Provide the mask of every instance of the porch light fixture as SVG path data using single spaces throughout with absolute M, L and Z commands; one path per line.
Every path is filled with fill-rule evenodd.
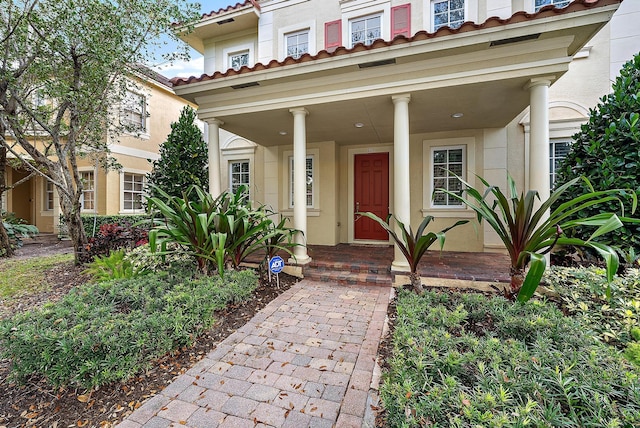
M 218 25 L 221 25 L 233 22 L 235 21 L 234 18 L 229 18 L 217 22 Z
M 241 89 L 250 87 L 259 86 L 259 83 L 257 82 L 248 82 L 248 83 L 233 85 L 231 85 L 231 88 L 236 89 Z
M 451 115 L 452 118 L 460 118 L 464 116 L 464 114 L 460 112 L 456 112 Z
M 353 125 L 357 128 L 363 128 L 364 126 L 364 124 L 360 122 L 358 122 Z
M 279 130 L 279 135 L 283 136 L 287 135 L 287 131 L 281 130 L 280 132 Z
M 375 61 L 366 63 L 361 63 L 357 66 L 361 69 L 375 67 L 393 64 L 397 63 L 396 62 L 395 58 L 391 58 L 391 59 Z

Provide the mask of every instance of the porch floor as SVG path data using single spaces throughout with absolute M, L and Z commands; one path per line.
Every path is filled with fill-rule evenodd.
M 419 272 L 422 277 L 491 282 L 509 282 L 509 260 L 505 254 L 497 253 L 482 253 L 439 251 L 427 251 L 419 265 Z M 312 245 L 308 246 L 308 253 L 313 262 L 303 268 L 303 272 L 314 269 L 347 271 L 359 276 L 365 277 L 372 274 L 385 275 L 391 280 L 392 273 L 390 267 L 393 260 L 393 246 L 339 244 L 335 246 L 328 246 Z

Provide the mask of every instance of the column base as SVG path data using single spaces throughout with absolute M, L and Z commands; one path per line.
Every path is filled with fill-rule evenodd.
M 305 254 L 306 255 L 298 255 L 294 257 L 292 257 L 288 259 L 288 263 L 298 265 L 305 265 L 309 264 L 312 260 L 312 258 Z
M 409 265 L 405 260 L 399 261 L 394 260 L 391 265 L 391 270 L 393 271 L 406 272 L 410 272 L 410 267 Z

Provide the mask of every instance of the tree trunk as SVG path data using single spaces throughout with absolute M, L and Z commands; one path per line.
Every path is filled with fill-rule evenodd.
M 63 216 L 63 220 L 67 227 L 69 235 L 74 247 L 75 264 L 78 265 L 86 261 L 84 256 L 86 251 L 87 239 L 84 229 L 80 212 L 80 206 L 79 201 L 72 201 L 67 197 L 59 193 L 60 197 L 60 206 Z
M 411 272 L 409 275 L 410 281 L 413 288 L 415 292 L 419 295 L 423 293 L 424 289 L 422 285 L 421 278 L 419 274 L 415 272 Z
M 517 295 L 522 287 L 525 277 L 525 269 L 514 267 L 510 267 L 510 274 L 511 278 L 510 283 L 510 289 L 505 289 L 505 297 L 512 299 Z
M 13 254 L 13 250 L 6 230 L 0 217 L 0 257 L 11 257 Z M 0 143 L 0 201 L 3 195 L 6 191 L 6 181 L 5 172 L 7 164 L 6 160 L 7 158 L 7 150 L 3 143 Z M 0 135 L 4 139 L 5 131 L 2 121 L 0 121 Z

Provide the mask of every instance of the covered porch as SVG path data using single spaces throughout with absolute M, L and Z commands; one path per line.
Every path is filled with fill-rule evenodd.
M 256 143 L 248 163 L 253 175 L 252 198 L 293 219 L 291 226 L 301 231 L 296 240 L 303 245 L 294 248 L 298 264 L 314 263 L 314 245 L 323 244 L 344 249 L 343 244 L 383 244 L 389 241 L 374 234 L 358 235 L 358 212 L 371 210 L 383 218 L 391 211 L 398 220 L 416 227 L 427 214 L 438 218 L 435 228 L 439 230 L 460 219 L 473 219 L 473 213 L 463 206 L 432 200 L 433 190 L 444 185 L 455 191 L 456 179 L 436 173 L 454 164 L 472 185 L 481 186 L 475 175 L 483 176 L 492 184 L 505 187 L 507 172 L 513 175 L 521 189 L 536 189 L 544 200 L 549 194 L 549 86 L 567 71 L 573 55 L 608 21 L 617 8 L 617 2 L 601 0 L 593 4 L 573 3 L 568 8 L 548 10 L 532 15 L 517 14 L 506 20 L 490 19 L 482 25 L 468 23 L 457 29 L 429 33 L 422 31 L 409 38 L 397 37 L 391 41 L 376 40 L 373 44 L 303 56 L 186 79 L 174 79 L 176 93 L 198 104 L 198 116 L 208 123 L 209 163 L 221 168 L 209 168 L 211 192 L 216 195 L 228 187 L 222 178 L 226 160 L 221 157 L 221 129 Z M 478 253 L 501 250 L 501 242 L 489 230 L 469 225 L 452 230 L 446 249 Z M 359 170 L 359 160 L 366 155 L 378 155 L 383 167 L 378 170 Z M 397 248 L 390 259 L 392 271 L 403 271 L 408 267 Z M 529 107 L 530 123 L 527 133 L 517 126 L 517 117 Z M 368 251 L 354 257 L 370 258 L 374 252 Z M 372 177 L 364 186 L 359 181 L 364 176 Z M 365 199 L 377 200 L 366 206 Z M 438 165 L 440 157 L 450 158 Z M 487 260 L 497 257 L 489 253 Z

